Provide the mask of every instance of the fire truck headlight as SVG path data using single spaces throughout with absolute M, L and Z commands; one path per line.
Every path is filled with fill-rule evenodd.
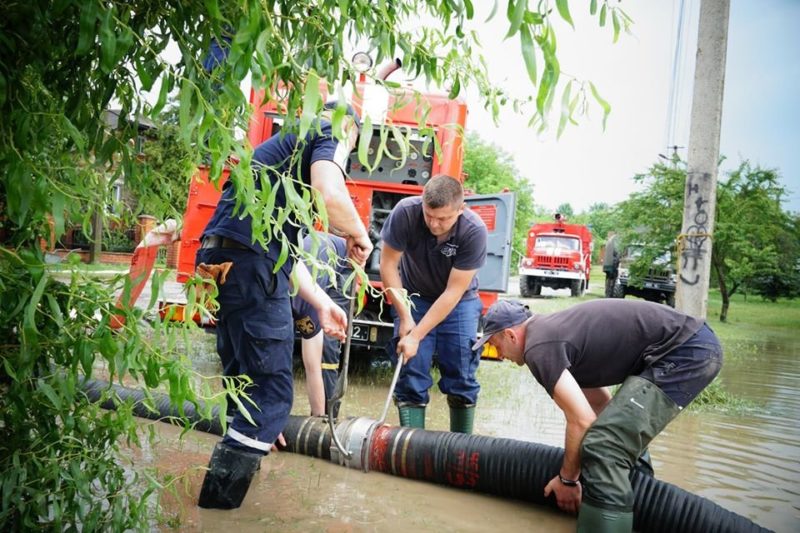
M 629 269 L 625 268 L 619 268 L 618 273 L 619 277 L 622 278 L 627 278 L 629 274 Z
M 578 262 L 574 262 L 573 267 L 573 269 L 578 271 L 582 270 L 582 263 Z
M 352 56 L 351 62 L 355 70 L 360 73 L 365 72 L 371 68 L 373 64 L 372 58 L 365 52 L 357 52 Z

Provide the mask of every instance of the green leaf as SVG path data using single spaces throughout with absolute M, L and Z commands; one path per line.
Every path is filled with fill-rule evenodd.
M 616 10 L 612 10 L 613 37 L 613 41 L 615 44 L 618 40 L 620 32 L 620 22 L 618 14 Z
M 316 72 L 312 70 L 307 77 L 305 85 L 305 90 L 303 98 L 303 107 L 300 122 L 298 137 L 302 139 L 306 136 L 316 116 L 317 111 L 320 106 L 320 93 L 319 89 L 320 81 L 319 77 Z
M 566 83 L 562 96 L 560 116 L 557 132 L 557 138 L 560 138 L 566 125 L 567 121 L 570 117 L 570 98 L 571 94 L 572 80 Z
M 561 17 L 567 22 L 574 28 L 574 23 L 571 16 L 569 11 L 568 0 L 556 0 L 557 9 Z
M 493 0 L 493 6 L 489 14 L 485 20 L 485 22 L 488 22 L 493 19 L 497 11 L 498 7 L 498 0 Z
M 464 0 L 464 2 L 466 13 L 466 18 L 471 20 L 473 18 L 474 14 L 474 8 L 471 0 Z
M 460 79 L 457 74 L 449 92 L 448 99 L 455 99 L 459 95 L 461 86 Z
M 164 107 L 167 101 L 168 94 L 171 89 L 171 76 L 167 71 L 161 78 L 161 85 L 158 99 L 156 103 L 151 112 L 151 116 L 156 117 L 161 111 Z
M 115 24 L 112 17 L 114 9 L 110 8 L 105 12 L 101 21 L 99 34 L 100 40 L 101 61 L 100 62 L 101 70 L 107 73 L 112 71 L 115 66 L 116 61 L 116 39 Z
M 590 5 L 590 13 L 593 17 L 596 14 L 597 10 L 597 0 L 591 0 Z
M 604 3 L 600 10 L 599 23 L 600 26 L 603 27 L 605 26 L 607 13 L 607 5 L 608 4 Z
M 605 131 L 607 119 L 611 111 L 611 107 L 609 103 L 601 97 L 595 86 L 592 82 L 589 82 L 591 91 L 593 96 L 598 103 L 604 111 L 603 122 L 603 128 Z
M 75 52 L 77 56 L 81 56 L 87 53 L 95 38 L 95 27 L 97 2 L 92 1 L 82 3 L 79 27 L 79 35 L 78 44 Z
M 44 380 L 40 379 L 37 382 L 37 389 L 44 394 L 54 407 L 59 411 L 62 407 L 61 398 L 56 394 L 55 390 L 47 383 Z
M 211 18 L 217 20 L 225 20 L 219 8 L 218 0 L 204 0 L 205 6 Z
M 371 119 L 369 115 L 365 115 L 362 126 L 361 133 L 359 137 L 358 152 L 358 157 L 361 164 L 365 167 L 369 169 L 368 153 L 373 134 L 373 129 Z
M 516 4 L 513 4 L 513 10 L 511 13 L 510 22 L 511 22 L 509 30 L 505 37 L 507 39 L 514 35 L 518 31 L 522 24 L 524 16 L 527 10 L 527 0 L 516 0 Z M 511 9 L 512 4 L 512 0 L 509 0 L 509 9 Z
M 520 27 L 521 34 L 521 38 L 520 36 L 522 53 L 528 75 L 534 87 L 536 86 L 537 82 L 536 52 L 531 32 L 527 24 Z

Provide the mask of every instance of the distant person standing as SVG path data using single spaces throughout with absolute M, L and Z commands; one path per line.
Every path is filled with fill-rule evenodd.
M 475 407 L 480 387 L 475 376 L 481 355 L 471 347 L 476 338 L 482 304 L 477 292 L 476 272 L 486 263 L 488 231 L 482 220 L 465 206 L 462 184 L 451 176 L 440 175 L 432 178 L 425 186 L 422 196 L 405 198 L 398 203 L 388 217 L 381 233 L 383 242 L 380 261 L 381 278 L 385 288 L 390 291 L 395 317 L 393 352 L 406 361 L 394 393 L 402 426 L 424 428 L 425 411 L 433 381 L 430 372 L 435 353 L 441 374 L 439 388 L 447 397 L 450 410 L 450 429 L 457 432 L 472 433 Z M 410 299 L 410 309 L 403 299 L 404 289 Z

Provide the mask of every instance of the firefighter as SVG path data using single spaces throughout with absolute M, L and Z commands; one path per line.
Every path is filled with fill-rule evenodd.
M 305 266 L 289 257 L 279 270 L 274 268 L 280 256 L 281 246 L 276 238 L 265 249 L 253 239 L 252 217 L 241 217 L 237 209 L 233 179 L 225 184 L 215 212 L 202 234 L 202 243 L 196 259 L 198 267 L 223 269 L 224 276 L 218 278 L 217 350 L 222 362 L 224 376 L 247 375 L 253 382 L 246 390 L 255 405 L 243 404 L 254 424 L 238 409 L 229 409 L 232 419 L 222 440 L 214 449 L 200 494 L 200 507 L 229 509 L 239 507 L 263 456 L 268 454 L 288 419 L 293 399 L 292 378 L 293 326 L 290 298 L 290 276 L 294 267 L 300 284 L 300 294 L 317 309 L 325 331 L 343 339 L 347 316 L 313 283 Z M 333 136 L 329 115 L 337 104 L 329 101 L 318 125 L 313 125 L 303 140 L 293 134 L 275 135 L 254 149 L 252 168 L 255 189 L 259 190 L 264 179 L 277 189 L 275 210 L 287 205 L 284 179 L 299 179 L 320 192 L 327 209 L 330 226 L 346 236 L 346 254 L 355 262 L 363 265 L 372 249 L 372 244 L 349 196 L 344 182 L 347 157 L 355 145 L 360 125 L 356 113 L 348 105 L 344 125 L 348 139 L 342 143 Z M 298 223 L 290 216 L 279 230 L 292 242 L 297 242 Z
M 502 300 L 492 305 L 486 313 L 483 338 L 473 346 L 477 349 L 487 342 L 496 348 L 500 357 L 527 367 L 566 415 L 565 454 L 559 473 L 544 488 L 545 497 L 553 493 L 561 510 L 578 513 L 578 532 L 628 532 L 632 530 L 634 497 L 629 477 L 631 469 L 652 439 L 718 375 L 722 364 L 722 349 L 716 336 L 704 320 L 686 315 L 664 305 L 642 301 L 604 300 L 583 303 L 550 315 L 533 315 L 521 302 Z M 613 398 L 605 387 L 622 384 Z
M 296 331 L 301 337 L 302 357 L 306 373 L 306 386 L 310 406 L 311 416 L 320 416 L 327 413 L 327 403 L 333 394 L 338 375 L 341 342 L 336 337 L 324 334 L 320 324 L 318 313 L 310 303 L 298 295 L 292 298 L 292 305 Z M 326 271 L 320 270 L 317 277 L 317 283 L 337 305 L 347 312 L 351 301 L 343 293 L 344 283 L 354 270 L 346 258 L 346 241 L 338 236 L 317 232 L 318 247 L 316 254 L 317 260 L 333 269 L 334 279 Z M 304 248 L 307 253 L 312 251 L 314 239 L 309 235 L 304 238 Z
M 399 377 L 394 396 L 402 426 L 424 428 L 426 406 L 429 401 L 429 390 L 433 384 L 430 371 L 435 353 L 441 375 L 438 388 L 446 395 L 450 409 L 450 431 L 472 433 L 475 408 L 480 387 L 475 376 L 481 355 L 472 349 L 482 308 L 476 273 L 486 260 L 487 230 L 481 219 L 465 206 L 462 184 L 451 176 L 434 176 L 425 186 L 422 195 L 401 200 L 391 212 L 381 232 L 382 244 L 380 263 L 380 273 L 384 287 L 390 291 L 394 316 L 394 336 L 390 353 L 405 360 L 405 365 Z M 403 292 L 408 295 L 411 306 L 403 298 Z

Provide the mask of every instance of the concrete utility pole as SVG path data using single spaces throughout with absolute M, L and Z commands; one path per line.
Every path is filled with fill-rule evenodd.
M 685 190 L 683 223 L 679 243 L 679 272 L 676 293 L 676 308 L 695 317 L 706 318 L 716 200 L 717 177 L 729 14 L 729 0 L 702 0 L 700 10 L 695 74 L 688 153 L 688 169 Z

